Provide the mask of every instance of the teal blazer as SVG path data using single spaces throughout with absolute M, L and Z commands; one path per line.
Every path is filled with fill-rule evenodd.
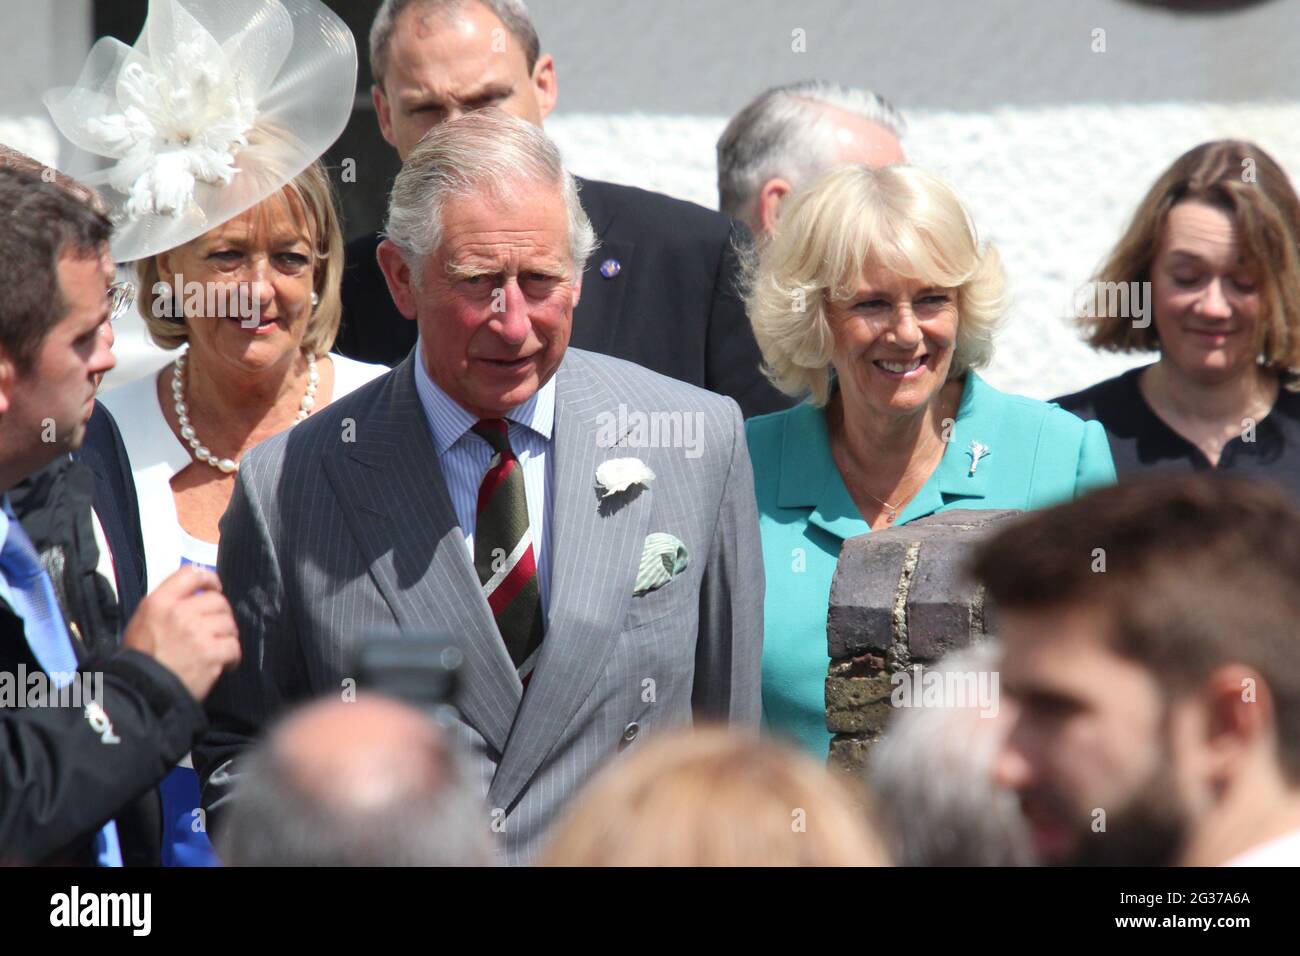
M 820 759 L 826 759 L 831 736 L 825 726 L 824 687 L 828 665 L 826 626 L 831 581 L 843 541 L 871 531 L 852 499 L 833 460 L 824 410 L 806 403 L 784 411 L 747 420 L 746 433 L 754 473 L 766 578 L 762 690 L 764 727 L 790 739 Z M 1085 422 L 1055 405 L 998 391 L 969 371 L 947 451 L 926 483 L 900 514 L 895 526 L 938 512 L 955 509 L 1035 509 L 1073 498 L 1089 489 L 1116 481 L 1105 430 L 1098 421 Z M 970 445 L 976 440 L 988 448 L 972 475 Z

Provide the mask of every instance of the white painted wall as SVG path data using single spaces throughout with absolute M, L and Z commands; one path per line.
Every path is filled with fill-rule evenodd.
M 1083 345 L 1068 315 L 1073 295 L 1117 238 L 1145 190 L 1179 153 L 1209 138 L 1254 139 L 1295 176 L 1300 175 L 1300 0 L 1275 0 L 1232 14 L 1184 16 L 1120 0 L 659 0 L 653 3 L 531 0 L 543 47 L 554 53 L 559 73 L 560 104 L 547 125 L 576 173 L 644 186 L 717 208 L 714 142 L 730 116 L 767 86 L 815 76 L 876 89 L 902 109 L 910 122 L 905 148 L 911 161 L 945 175 L 968 204 L 984 237 L 999 246 L 1014 297 L 987 377 L 1000 388 L 1049 398 L 1150 360 L 1150 356 L 1099 356 Z
M 58 135 L 40 101 L 44 91 L 54 86 L 74 83 L 91 44 L 91 0 L 0 0 L 0 141 L 48 163 L 58 161 Z
M 943 175 L 966 201 L 982 236 L 1002 253 L 1012 297 L 986 378 L 1000 388 L 1041 398 L 1055 397 L 1152 359 L 1149 355 L 1129 356 L 1093 353 L 1081 340 L 1069 317 L 1074 295 L 1115 242 L 1147 188 L 1179 153 L 1207 139 L 1237 137 L 1255 140 L 1290 171 L 1300 170 L 1300 103 L 1222 107 L 1166 103 L 1114 106 L 1004 107 L 984 114 L 911 110 L 905 147 L 910 161 Z M 644 186 L 717 208 L 716 174 L 712 148 L 727 118 L 653 115 L 613 116 L 565 114 L 546 124 L 574 170 L 584 175 Z
M 1097 357 L 1081 344 L 1067 318 L 1072 295 L 1113 243 L 1146 187 L 1179 153 L 1203 140 L 1230 136 L 1255 139 L 1295 175 L 1300 175 L 1300 0 L 1272 0 L 1232 14 L 1183 16 L 1123 0 L 531 0 L 539 34 L 559 66 L 560 106 L 547 124 L 576 173 L 643 186 L 716 207 L 713 143 L 729 116 L 765 87 L 815 75 L 880 90 L 905 112 L 911 125 L 905 146 L 912 161 L 945 175 L 967 201 L 984 236 L 1000 247 L 1015 296 L 988 377 L 1001 387 L 1044 398 L 1085 385 L 1146 358 Z M 39 93 L 49 84 L 73 80 L 89 43 L 89 0 L 0 0 L 4 55 L 0 57 L 0 140 L 8 117 L 40 117 Z M 158 363 L 137 326 L 119 329 L 119 381 Z

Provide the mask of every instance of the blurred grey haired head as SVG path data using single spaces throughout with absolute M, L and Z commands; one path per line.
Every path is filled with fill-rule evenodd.
M 984 714 L 979 703 L 968 702 L 969 706 L 923 706 L 897 709 L 883 738 L 870 751 L 867 779 L 876 798 L 881 832 L 899 866 L 1012 866 L 1033 865 L 1032 847 L 1016 795 L 995 785 L 991 772 L 1007 726 L 1003 719 Z M 997 673 L 1001 653 L 996 642 L 988 641 L 951 653 L 925 670 L 973 675 Z
M 825 108 L 830 106 L 883 126 L 901 139 L 906 126 L 900 113 L 879 94 L 815 78 L 772 88 L 759 95 L 731 119 L 716 145 L 720 211 L 743 220 L 763 184 L 774 177 L 786 178 L 797 190 L 834 165 L 836 148 L 832 126 L 827 120 Z
M 494 863 L 489 814 L 462 768 L 462 761 L 447 732 L 418 711 L 388 700 L 375 705 L 373 696 L 363 703 L 324 702 L 308 705 L 284 720 L 249 757 L 235 783 L 228 810 L 215 842 L 221 860 L 232 866 L 486 866 Z M 357 733 L 348 729 L 348 707 L 357 709 Z

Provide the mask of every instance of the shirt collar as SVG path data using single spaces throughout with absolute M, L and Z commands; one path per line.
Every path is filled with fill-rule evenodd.
M 413 365 L 416 388 L 438 455 L 443 455 L 479 420 L 434 383 L 425 366 L 421 341 L 417 340 Z M 550 440 L 553 430 L 555 406 L 555 376 L 553 375 L 532 397 L 508 411 L 504 416 L 508 421 L 528 428 L 546 440 Z
M 987 496 L 989 475 L 997 469 L 995 455 L 999 448 L 999 435 L 1003 405 L 996 400 L 997 393 L 973 371 L 968 371 L 948 447 L 935 471 L 923 491 L 932 491 L 936 494 L 929 503 L 932 510 L 940 506 L 946 498 L 982 498 Z M 973 455 L 972 445 L 977 442 L 984 447 L 977 467 L 972 471 Z M 911 504 L 919 507 L 927 504 L 919 493 Z
M 782 508 L 812 507 L 809 522 L 842 539 L 866 533 L 870 530 L 848 492 L 832 456 L 829 433 L 824 408 L 805 403 L 790 410 L 784 422 L 781 468 L 778 502 Z
M 789 411 L 785 421 L 778 502 L 784 508 L 812 507 L 810 522 L 843 540 L 869 531 L 833 460 L 824 409 L 806 403 Z M 996 394 L 974 371 L 968 371 L 948 448 L 929 480 L 902 510 L 896 523 L 900 525 L 938 510 L 951 498 L 982 498 L 987 495 L 988 467 L 978 468 L 972 475 L 970 445 L 973 440 L 996 448 L 1000 422 L 999 405 L 993 398 Z M 992 462 L 994 452 L 989 450 L 985 457 Z

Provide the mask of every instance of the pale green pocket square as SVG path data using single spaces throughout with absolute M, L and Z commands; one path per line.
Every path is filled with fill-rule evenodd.
M 688 567 L 689 557 L 687 550 L 681 541 L 671 534 L 657 532 L 646 536 L 633 593 L 636 597 L 661 588 Z

